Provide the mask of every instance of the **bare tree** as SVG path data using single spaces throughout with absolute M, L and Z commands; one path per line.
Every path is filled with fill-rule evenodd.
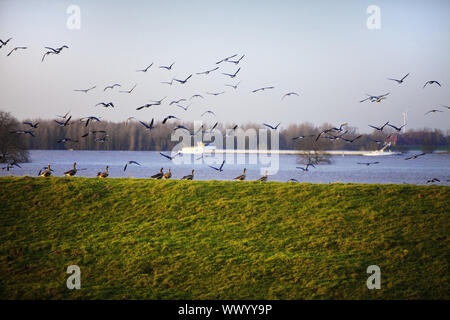
M 22 134 L 17 134 L 12 132 L 21 129 L 20 124 L 16 118 L 12 117 L 10 113 L 2 111 L 0 111 L 0 163 L 23 162 L 29 162 L 29 154 L 25 147 Z

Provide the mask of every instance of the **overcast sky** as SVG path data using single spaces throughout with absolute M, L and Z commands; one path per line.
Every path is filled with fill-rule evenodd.
M 14 38 L 0 50 L 0 109 L 11 113 L 19 118 L 53 118 L 70 110 L 74 118 L 91 115 L 101 116 L 107 120 L 120 121 L 132 116 L 147 121 L 154 117 L 159 120 L 170 113 L 188 121 L 201 119 L 229 123 L 263 122 L 277 124 L 286 127 L 291 123 L 309 122 L 317 125 L 327 122 L 337 125 L 346 122 L 364 132 L 371 132 L 367 124 L 380 125 L 388 120 L 395 125 L 402 125 L 402 113 L 408 111 L 408 128 L 430 128 L 449 129 L 450 112 L 423 115 L 429 110 L 450 104 L 450 18 L 450 1 L 378 1 L 114 1 L 46 1 L 0 0 L 0 39 Z M 78 5 L 81 11 L 81 29 L 70 30 L 67 26 L 69 5 Z M 366 11 L 370 4 L 380 7 L 381 29 L 369 30 L 366 22 L 370 15 Z M 189 98 L 194 94 L 202 94 L 206 99 L 194 99 L 188 112 L 167 103 L 175 99 Z M 41 62 L 46 46 L 57 47 L 68 44 L 69 49 L 47 57 Z M 388 98 L 379 103 L 359 102 L 367 94 L 380 95 L 388 92 Z M 238 65 L 226 62 L 216 65 L 217 61 L 233 54 L 246 55 Z M 171 86 L 159 83 L 174 78 L 184 79 L 192 72 L 194 76 L 184 85 L 175 83 Z M 163 105 L 137 111 L 136 107 L 166 97 Z M 116 107 L 108 110 L 94 104 L 113 101 Z M 119 82 L 123 87 L 104 92 L 103 87 Z M 443 87 L 433 85 L 422 88 L 426 80 L 438 80 Z M 390 77 L 399 79 L 410 73 L 402 85 L 386 79 Z M 251 94 L 255 88 L 274 85 L 273 89 Z M 242 68 L 234 80 L 221 73 L 234 73 L 238 67 Z M 28 46 L 27 50 L 17 50 L 7 57 L 7 53 L 16 46 Z M 207 75 L 194 74 L 216 67 L 220 69 Z M 73 90 L 88 88 L 97 85 L 87 95 Z M 199 116 L 206 110 L 213 110 L 217 116 Z M 300 96 L 281 97 L 289 91 L 298 92 Z M 136 83 L 136 88 L 130 95 L 118 91 L 130 89 Z M 135 71 L 155 63 L 146 73 Z M 157 67 L 174 63 L 171 71 Z M 224 85 L 241 82 L 236 90 Z M 205 93 L 226 91 L 224 95 L 214 96 Z

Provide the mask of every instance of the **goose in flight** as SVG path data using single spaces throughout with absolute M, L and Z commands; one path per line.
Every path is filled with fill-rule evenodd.
M 11 39 L 12 41 L 12 38 L 7 39 L 6 41 L 2 41 L 0 38 L 0 49 L 4 46 L 6 46 Z
M 403 125 L 399 127 L 397 127 L 394 125 L 388 123 L 387 125 L 391 127 L 397 131 L 398 132 L 400 132 L 402 128 L 406 126 L 406 124 Z
M 426 155 L 426 153 L 419 153 L 421 154 L 417 154 L 410 157 L 405 158 L 405 160 L 417 159 L 417 158 L 421 156 Z
M 183 101 L 186 101 L 186 99 L 182 98 L 184 99 L 174 100 L 169 103 L 169 106 L 173 104 L 177 104 Z
M 88 126 L 89 122 L 94 121 L 100 122 L 101 120 L 98 118 L 94 116 L 88 116 L 90 117 L 85 117 L 80 119 L 81 122 L 86 121 L 85 126 L 86 127 Z M 69 119 L 71 118 L 70 116 Z
M 154 104 L 155 105 L 161 105 L 163 100 L 164 100 L 168 97 L 167 96 L 159 100 L 151 100 Z
M 433 178 L 428 180 L 427 180 L 426 184 L 427 182 L 427 184 L 436 182 L 440 182 L 441 181 L 437 178 Z
M 155 127 L 153 126 L 154 124 L 154 118 L 152 118 L 151 122 L 147 125 L 145 122 L 141 121 L 139 121 L 141 124 L 145 126 L 147 130 L 151 130 Z
M 181 84 L 185 84 L 192 76 L 192 74 L 188 76 L 185 80 L 180 80 L 175 78 L 172 80 L 174 80 L 180 83 Z
M 343 127 L 347 125 L 348 125 L 347 121 L 346 123 L 341 124 L 338 129 L 337 127 L 332 128 L 332 130 L 336 131 L 341 132 L 343 131 Z
M 156 103 L 148 103 L 146 104 L 141 106 L 137 108 L 136 109 L 136 110 L 140 110 L 144 108 L 148 108 L 152 106 L 159 105 Z
M 236 64 L 236 65 L 240 63 L 239 62 L 246 56 L 244 55 L 243 55 L 237 60 L 225 60 L 228 62 Z
M 10 162 L 8 162 L 6 167 L 3 167 L 0 169 L 4 170 L 6 169 L 7 171 L 11 171 L 9 170 L 14 168 L 14 166 L 18 166 L 16 167 L 21 168 L 21 166 L 14 160 L 15 161 L 8 163 Z
M 236 90 L 238 86 L 240 83 L 239 81 L 236 85 L 225 84 L 225 86 L 228 86 L 234 88 Z
M 98 178 L 107 178 L 109 175 L 109 166 L 106 166 L 105 171 L 101 172 L 98 172 L 97 175 Z
M 225 91 L 223 91 L 221 92 L 215 93 L 211 92 L 207 92 L 207 94 L 215 96 L 217 96 L 225 93 Z
M 285 97 L 293 95 L 299 96 L 299 94 L 295 92 L 289 92 L 285 94 L 284 94 L 281 99 L 282 101 Z
M 377 127 L 372 125 L 367 125 L 370 127 L 381 132 L 385 127 L 385 126 L 389 124 L 389 121 L 387 122 L 383 125 L 381 127 Z
M 229 61 L 228 60 L 237 56 L 237 54 L 234 54 L 234 55 L 227 57 L 215 63 L 218 64 L 219 64 L 225 61 Z
M 362 137 L 362 135 L 360 135 L 352 139 L 340 138 L 347 142 L 352 143 L 358 139 Z
M 54 121 L 60 126 L 64 127 L 68 125 L 72 117 L 73 116 L 70 116 L 63 122 L 55 120 Z
M 175 131 L 179 129 L 183 129 L 189 132 L 189 129 L 182 125 L 177 125 L 174 129 L 173 127 L 173 131 Z
M 50 54 L 55 54 L 57 53 L 50 51 L 46 51 L 48 52 L 45 52 L 41 60 L 41 62 L 43 62 L 46 56 Z
M 91 90 L 95 89 L 97 87 L 95 86 L 92 87 L 87 89 L 75 89 L 74 91 L 78 92 L 82 92 L 87 93 Z
M 160 179 L 162 178 L 164 174 L 163 172 L 163 168 L 161 168 L 159 173 L 156 174 L 151 176 L 150 178 L 153 179 Z
M 131 89 L 127 91 L 125 90 L 121 90 L 120 92 L 124 93 L 128 93 L 129 94 L 134 90 L 137 85 L 136 83 Z
M 65 138 L 67 137 L 60 139 L 55 142 L 59 143 L 63 143 L 70 142 L 76 143 L 80 142 L 78 140 L 74 140 L 71 138 Z
M 400 80 L 392 78 L 386 78 L 389 80 L 395 81 L 399 84 L 403 83 L 404 79 L 409 76 L 409 73 L 407 74 L 402 78 Z
M 149 68 L 153 65 L 153 61 L 150 65 L 143 69 L 137 70 L 135 71 L 138 72 L 147 72 Z
M 9 56 L 15 51 L 19 49 L 27 49 L 27 47 L 16 47 L 14 48 L 6 55 Z
M 28 122 L 26 121 L 22 123 L 28 125 L 32 128 L 37 129 L 39 125 L 39 122 L 36 122 L 34 125 L 32 122 Z
M 379 102 L 377 103 L 382 102 L 380 101 L 387 98 L 385 97 L 391 93 L 387 93 L 379 96 L 375 96 L 367 94 L 365 94 L 369 97 L 368 98 L 361 100 L 360 103 L 361 103 L 367 100 L 370 100 L 370 102 Z
M 76 175 L 77 171 L 76 164 L 76 162 L 74 162 L 73 167 L 74 168 L 65 172 L 64 173 L 65 176 L 67 176 L 71 177 L 75 175 Z
M 91 130 L 93 131 L 89 131 L 81 136 L 83 138 L 87 137 L 90 133 L 91 133 L 95 135 L 97 133 L 102 133 L 106 134 L 106 131 L 102 130 Z
M 173 78 L 170 82 L 166 81 L 160 82 L 163 84 L 167 84 L 171 86 L 173 83 Z
M 166 179 L 170 179 L 172 176 L 171 170 L 169 167 L 168 172 L 164 173 L 163 178 Z
M 176 117 L 177 116 L 170 115 L 166 117 L 165 117 L 162 122 L 162 124 L 165 124 L 169 119 L 173 119 L 182 120 Z
M 253 90 L 252 93 L 255 93 L 259 91 L 262 91 L 270 89 L 274 89 L 274 87 L 272 86 L 267 86 L 269 87 L 264 87 Z
M 266 169 L 265 174 L 266 175 L 259 177 L 261 178 L 257 179 L 257 181 L 261 181 L 262 182 L 267 181 L 268 176 L 268 172 Z
M 64 116 L 56 115 L 58 117 L 64 119 L 66 119 L 70 112 L 70 109 Z
M 64 45 L 60 47 L 55 49 L 56 48 L 49 47 L 45 47 L 45 49 L 51 50 L 53 53 L 58 54 L 65 48 L 67 49 L 70 48 L 66 45 Z
M 208 165 L 208 167 L 209 167 L 216 170 L 216 171 L 221 172 L 223 171 L 223 167 L 225 163 L 225 160 L 223 160 L 223 161 L 219 168 L 212 166 Z
M 174 62 L 169 66 L 159 66 L 159 68 L 168 69 L 166 70 L 171 70 L 173 65 L 174 65 L 175 62 Z
M 113 102 L 107 102 L 109 103 L 101 102 L 99 104 L 98 102 L 95 106 L 101 105 L 106 108 L 109 107 L 115 108 L 114 107 L 114 106 Z
M 443 112 L 442 110 L 433 109 L 429 111 L 424 114 L 426 115 L 430 113 Z
M 102 143 L 106 142 L 107 138 L 109 135 L 105 135 L 105 136 L 97 138 L 94 139 L 95 142 L 99 142 Z
M 121 85 L 117 83 L 114 84 L 109 86 L 106 86 L 104 89 L 105 92 L 107 89 L 114 89 L 114 87 L 119 86 L 117 87 L 121 87 Z
M 189 104 L 189 105 L 185 107 L 179 104 L 175 105 L 181 108 L 185 111 L 187 111 L 187 110 L 191 104 Z
M 40 171 L 38 175 L 41 177 L 47 177 L 51 176 L 53 169 L 52 171 L 51 167 L 49 163 L 47 169 L 43 170 L 45 171 Z
M 242 68 L 238 68 L 236 72 L 234 74 L 224 73 L 221 74 L 226 75 L 230 77 L 231 78 L 235 78 L 237 74 L 240 70 Z
M 183 176 L 182 179 L 183 180 L 193 180 L 194 176 L 194 169 L 192 169 L 192 171 L 190 175 Z
M 278 123 L 275 127 L 271 125 L 264 123 L 263 124 L 263 125 L 270 128 L 271 129 L 276 130 L 281 123 Z
M 300 182 L 296 179 L 292 178 L 287 181 L 288 182 Z
M 374 162 L 358 162 L 357 164 L 369 166 L 374 164 L 378 164 L 381 162 L 376 161 Z
M 138 162 L 131 160 L 132 161 L 128 161 L 125 165 L 123 171 L 125 172 L 128 166 L 128 165 L 135 164 L 141 166 Z
M 160 156 L 161 155 L 168 159 L 172 161 L 175 157 L 180 155 L 180 152 L 176 153 L 174 156 L 170 156 L 160 152 Z
M 204 97 L 202 95 L 198 94 L 193 94 L 195 95 L 191 96 L 190 100 L 194 98 L 200 98 L 204 99 Z
M 429 85 L 436 84 L 441 87 L 441 85 L 438 81 L 434 80 L 429 80 L 431 81 L 427 81 L 424 85 L 423 87 L 424 89 L 426 85 L 431 84 Z
M 204 112 L 203 112 L 201 116 L 201 117 L 208 113 L 214 115 L 215 117 L 215 113 L 213 111 L 209 110 L 208 110 Z
M 219 69 L 219 67 L 215 67 L 217 68 L 212 68 L 214 69 L 207 70 L 203 72 L 195 73 L 198 75 L 204 74 L 207 75 L 210 73 Z
M 245 180 L 246 176 L 246 168 L 243 169 L 243 174 L 234 178 L 234 180 L 242 181 Z
M 31 130 L 16 130 L 14 131 L 10 131 L 11 134 L 28 134 L 32 136 L 33 137 L 35 137 L 34 132 Z

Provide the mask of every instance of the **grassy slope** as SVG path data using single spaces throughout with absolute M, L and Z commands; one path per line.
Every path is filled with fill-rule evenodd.
M 0 298 L 31 298 L 48 299 L 73 298 L 228 299 L 302 299 L 341 298 L 345 299 L 400 298 L 449 298 L 449 237 L 450 187 L 437 186 L 329 184 L 315 184 L 201 181 L 153 181 L 140 179 L 26 178 L 0 178 Z M 65 286 L 67 265 L 78 264 L 82 273 L 81 290 L 68 290 Z M 366 289 L 366 267 L 373 264 L 380 266 L 382 274 L 382 290 Z

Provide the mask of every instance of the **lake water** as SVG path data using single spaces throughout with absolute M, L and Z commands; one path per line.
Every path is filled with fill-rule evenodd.
M 77 162 L 78 169 L 86 169 L 78 171 L 77 176 L 88 177 L 95 177 L 98 171 L 103 171 L 108 164 L 110 177 L 122 177 L 147 178 L 156 173 L 163 167 L 165 171 L 170 168 L 173 174 L 172 179 L 179 179 L 184 176 L 190 174 L 192 169 L 195 169 L 195 180 L 231 180 L 242 173 L 243 167 L 247 168 L 247 180 L 256 180 L 265 172 L 268 163 L 272 164 L 269 174 L 268 181 L 278 181 L 285 182 L 292 178 L 296 179 L 300 182 L 327 183 L 339 182 L 346 183 L 390 183 L 427 184 L 427 180 L 437 178 L 441 181 L 434 184 L 450 185 L 450 154 L 429 154 L 410 160 L 404 160 L 408 156 L 421 152 L 413 152 L 407 154 L 375 157 L 359 156 L 332 156 L 332 164 L 321 164 L 304 172 L 295 166 L 301 166 L 299 155 L 260 156 L 238 155 L 218 155 L 201 159 L 199 155 L 183 155 L 175 158 L 174 162 L 162 157 L 159 152 L 147 151 L 77 151 L 55 150 L 30 150 L 31 162 L 21 164 L 22 169 L 16 167 L 8 171 L 0 169 L 0 175 L 28 176 L 37 176 L 40 169 L 50 163 L 55 176 L 63 176 L 63 172 L 72 168 L 73 162 Z M 222 173 L 210 168 L 207 164 L 219 167 L 225 157 L 226 161 Z M 125 164 L 131 160 L 137 161 L 142 166 L 132 165 L 123 171 Z M 381 163 L 368 166 L 357 164 L 359 162 L 374 162 L 375 160 Z

